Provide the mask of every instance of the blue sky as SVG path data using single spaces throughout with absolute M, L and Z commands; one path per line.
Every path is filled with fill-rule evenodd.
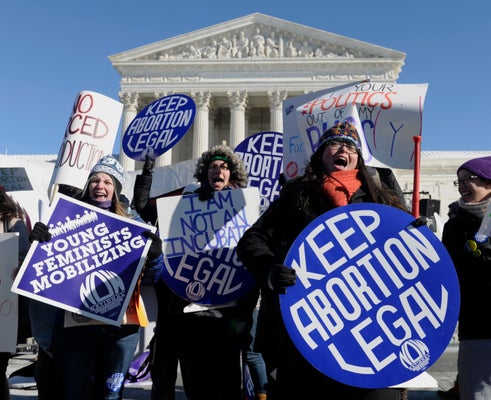
M 0 153 L 5 154 L 54 154 L 58 151 L 75 97 L 81 90 L 93 90 L 118 100 L 119 76 L 107 56 L 257 12 L 406 53 L 406 59 L 398 83 L 429 83 L 424 108 L 422 150 L 491 150 L 490 128 L 485 119 L 491 112 L 487 103 L 491 82 L 488 76 L 491 67 L 491 26 L 488 15 L 490 6 L 484 1 L 447 2 L 432 0 L 413 0 L 405 3 L 391 0 L 334 2 L 326 0 L 313 0 L 306 2 L 286 0 L 185 1 L 147 0 L 87 0 L 82 2 L 62 1 L 16 0 L 3 3 L 0 15 L 0 52 L 2 61 L 0 65 Z

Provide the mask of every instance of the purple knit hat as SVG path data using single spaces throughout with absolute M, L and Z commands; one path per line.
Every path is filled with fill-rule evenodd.
M 475 158 L 468 161 L 463 164 L 458 168 L 457 173 L 462 169 L 465 169 L 480 177 L 491 181 L 491 156 Z

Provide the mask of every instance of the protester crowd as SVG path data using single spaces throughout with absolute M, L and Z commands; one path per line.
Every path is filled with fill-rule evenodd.
M 174 400 L 178 365 L 181 370 L 185 394 L 189 400 L 266 400 L 324 398 L 373 400 L 406 399 L 406 388 L 364 388 L 341 383 L 320 372 L 297 349 L 282 320 L 279 301 L 299 280 L 295 269 L 283 264 L 289 248 L 305 227 L 317 217 L 333 209 L 353 204 L 370 203 L 383 204 L 408 213 L 397 182 L 389 169 L 372 169 L 366 166 L 362 154 L 362 142 L 355 126 L 347 121 L 331 127 L 324 132 L 302 175 L 284 182 L 279 196 L 238 239 L 237 256 L 257 283 L 250 290 L 228 304 L 199 306 L 188 313 L 194 302 L 177 294 L 162 278 L 165 262 L 161 238 L 158 233 L 158 209 L 150 197 L 153 179 L 153 159 L 147 155 L 141 174 L 136 177 L 131 204 L 122 194 L 124 170 L 113 156 L 103 156 L 91 170 L 82 189 L 61 185 L 58 191 L 82 202 L 124 218 L 157 227 L 157 231 L 149 229 L 142 234 L 150 243 L 143 268 L 125 311 L 123 323 L 117 326 L 90 319 L 35 300 L 30 301 L 30 327 L 40 350 L 35 376 L 40 400 L 103 400 L 122 399 L 125 379 L 137 348 L 140 329 L 149 323 L 140 294 L 140 285 L 153 286 L 157 297 L 158 313 L 150 354 L 152 386 L 151 400 Z M 461 195 L 455 214 L 445 225 L 443 241 L 455 265 L 461 287 L 462 304 L 459 322 L 459 387 L 461 399 L 491 399 L 491 369 L 488 361 L 491 354 L 491 333 L 480 317 L 482 306 L 491 287 L 490 239 L 475 236 L 485 218 L 491 196 L 491 157 L 468 160 L 458 169 L 456 184 Z M 197 197 L 197 201 L 211 205 L 218 195 L 247 187 L 248 174 L 241 158 L 227 145 L 217 145 L 204 152 L 196 164 L 193 183 L 173 195 Z M 40 221 L 35 223 L 30 234 L 25 226 L 22 209 L 0 188 L 0 200 L 3 232 L 19 231 L 19 266 L 32 243 L 48 243 L 53 237 L 50 227 Z M 10 354 L 1 353 L 3 380 L 2 398 L 8 399 L 8 386 L 5 373 Z M 254 392 L 249 398 L 243 372 L 248 368 Z M 421 226 L 425 221 L 417 218 L 413 226 Z M 53 376 L 57 377 L 55 390 Z

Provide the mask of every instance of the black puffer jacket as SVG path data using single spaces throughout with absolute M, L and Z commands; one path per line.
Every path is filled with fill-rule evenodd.
M 442 241 L 452 259 L 458 275 L 461 295 L 461 302 L 458 331 L 460 340 L 471 339 L 491 339 L 491 326 L 483 321 L 483 313 L 490 301 L 491 287 L 491 244 L 489 238 L 484 244 L 479 244 L 476 252 L 470 251 L 467 241 L 472 241 L 481 224 L 482 219 L 459 207 L 456 216 L 448 220 L 445 225 L 442 236 Z
M 291 245 L 304 228 L 317 217 L 334 208 L 329 200 L 317 190 L 311 190 L 305 187 L 305 182 L 291 181 L 284 188 L 281 196 L 275 201 L 270 206 L 252 227 L 247 230 L 239 242 L 237 248 L 239 258 L 258 280 L 260 284 L 265 284 L 272 267 L 277 263 L 282 263 Z M 352 197 L 350 203 L 371 202 L 362 187 Z

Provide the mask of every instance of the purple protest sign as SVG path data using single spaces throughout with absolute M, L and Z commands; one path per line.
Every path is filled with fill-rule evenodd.
M 241 157 L 248 172 L 248 186 L 258 188 L 261 199 L 261 213 L 265 211 L 269 206 L 279 195 L 280 186 L 279 177 L 282 172 L 283 166 L 283 135 L 278 132 L 268 132 L 257 133 L 247 138 L 238 145 L 234 151 Z
M 425 226 L 415 228 L 409 225 L 414 219 L 409 213 L 381 204 L 362 203 L 337 208 L 318 217 L 305 228 L 292 245 L 284 263 L 295 269 L 298 277 L 296 285 L 289 287 L 280 300 L 283 319 L 290 336 L 298 349 L 311 364 L 324 374 L 338 381 L 355 386 L 371 388 L 395 386 L 415 378 L 426 370 L 441 356 L 451 339 L 456 327 L 460 304 L 460 294 L 457 276 L 451 259 L 443 245 L 432 231 Z
M 12 291 L 17 293 L 108 324 L 120 325 L 142 269 L 151 242 L 142 233 L 149 230 L 155 232 L 156 228 L 141 222 L 106 211 L 58 193 L 51 208 L 51 214 L 47 223 L 52 237 L 48 242 L 34 242 L 12 286 Z
M 255 286 L 255 279 L 238 259 L 236 252 L 236 245 L 242 235 L 259 217 L 259 194 L 256 188 L 251 188 L 216 191 L 210 200 L 200 202 L 198 194 L 157 198 L 157 208 L 159 219 L 159 232 L 163 243 L 164 265 L 163 279 L 176 294 L 191 302 L 204 305 L 221 305 L 236 300 Z
M 145 159 L 145 155 L 149 154 L 154 159 L 163 154 L 175 145 L 186 134 L 193 122 L 196 114 L 196 105 L 191 97 L 181 94 L 176 94 L 163 97 L 151 103 L 141 110 L 125 130 L 122 140 L 122 147 L 126 155 L 135 160 L 142 161 Z

